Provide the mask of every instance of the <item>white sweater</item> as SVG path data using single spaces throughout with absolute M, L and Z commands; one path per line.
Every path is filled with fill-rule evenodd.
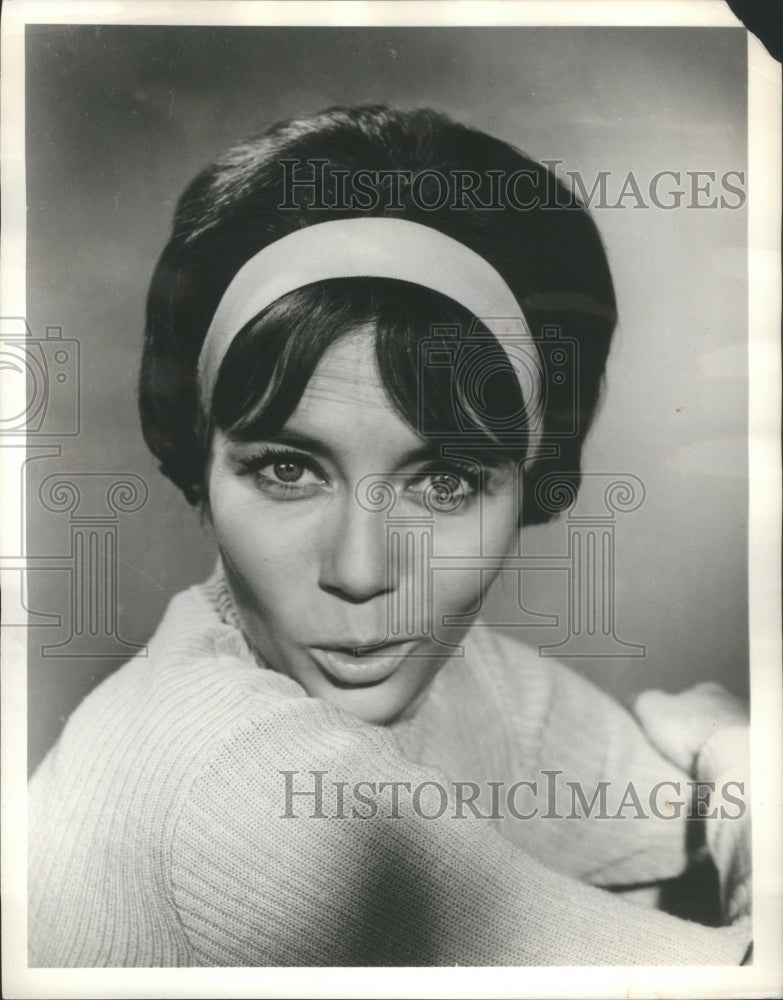
M 221 576 L 175 597 L 145 656 L 133 659 L 92 692 L 71 717 L 60 740 L 30 781 L 29 958 L 30 966 L 107 966 L 739 964 L 749 948 L 749 845 L 746 819 L 705 820 L 708 841 L 720 873 L 729 927 L 710 928 L 627 902 L 594 885 L 623 887 L 653 883 L 679 875 L 688 864 L 684 819 L 651 816 L 651 799 L 666 814 L 667 793 L 651 794 L 657 783 L 688 780 L 651 748 L 628 713 L 581 677 L 489 628 L 472 629 L 464 658 L 448 662 L 413 711 L 388 728 L 367 724 L 306 693 L 296 682 L 259 664 L 243 638 Z M 571 781 L 590 799 L 601 781 L 607 781 L 608 820 L 582 808 Z M 647 818 L 625 796 L 630 781 Z

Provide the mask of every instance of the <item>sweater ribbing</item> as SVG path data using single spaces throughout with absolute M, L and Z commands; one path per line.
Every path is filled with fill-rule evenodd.
M 44 966 L 646 963 L 739 962 L 749 940 L 744 926 L 714 930 L 628 905 L 567 875 L 607 885 L 672 877 L 687 863 L 682 825 L 557 823 L 497 824 L 472 818 L 424 820 L 405 802 L 400 820 L 284 819 L 283 772 L 324 769 L 332 782 L 395 781 L 449 783 L 497 776 L 524 778 L 552 762 L 587 781 L 612 773 L 632 774 L 642 785 L 673 776 L 622 709 L 564 667 L 545 662 L 489 629 L 473 631 L 465 660 L 447 663 L 413 714 L 386 728 L 366 724 L 307 694 L 297 683 L 259 664 L 238 628 L 219 580 L 176 597 L 144 659 L 133 660 L 96 689 L 75 712 L 57 745 L 30 782 L 30 964 Z

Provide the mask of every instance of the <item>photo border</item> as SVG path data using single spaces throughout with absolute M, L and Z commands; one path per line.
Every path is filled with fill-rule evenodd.
M 753 842 L 754 957 L 749 967 L 620 967 L 363 969 L 28 969 L 26 962 L 26 658 L 24 629 L 2 630 L 3 995 L 11 998 L 293 996 L 595 997 L 775 995 L 780 986 L 783 961 L 781 906 L 783 805 L 781 767 L 780 435 L 780 215 L 781 95 L 779 66 L 750 33 L 748 37 L 749 169 L 748 174 L 749 246 L 749 593 Z M 382 0 L 375 2 L 273 2 L 196 0 L 103 2 L 45 2 L 6 0 L 2 28 L 3 91 L 1 144 L 3 197 L 0 316 L 26 316 L 25 261 L 24 27 L 34 23 L 211 25 L 527 25 L 738 27 L 727 5 L 711 0 L 594 3 L 590 0 L 481 2 Z M 2 551 L 18 551 L 14 524 L 2 522 Z

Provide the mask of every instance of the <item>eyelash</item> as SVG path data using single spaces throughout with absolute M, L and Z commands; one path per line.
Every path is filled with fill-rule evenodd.
M 317 495 L 329 479 L 318 464 L 308 455 L 289 449 L 271 447 L 253 454 L 240 457 L 237 461 L 240 476 L 254 476 L 259 487 L 266 494 L 279 499 L 304 499 Z M 474 499 L 482 489 L 482 478 L 479 466 L 456 459 L 449 459 L 440 464 L 433 463 L 410 475 L 406 492 L 408 496 L 428 494 L 432 501 L 434 485 L 416 490 L 411 488 L 413 484 L 420 483 L 431 477 L 452 477 L 465 484 L 465 498 L 456 505 L 455 509 Z M 285 462 L 298 465 L 319 478 L 322 482 L 309 484 L 287 483 L 264 475 L 263 470 L 271 465 Z M 485 470 L 483 488 L 492 480 L 492 470 Z M 447 504 L 443 512 L 449 509 Z
M 268 448 L 254 454 L 240 457 L 238 461 L 240 475 L 255 476 L 259 486 L 263 489 L 262 480 L 267 486 L 265 492 L 292 499 L 305 498 L 319 492 L 321 484 L 309 484 L 312 489 L 293 483 L 286 483 L 263 475 L 262 470 L 271 465 L 288 462 L 302 467 L 325 481 L 327 478 L 316 462 L 304 454 L 287 449 Z

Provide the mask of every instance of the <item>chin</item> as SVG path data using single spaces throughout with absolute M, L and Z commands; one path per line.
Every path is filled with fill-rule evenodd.
M 406 703 L 385 693 L 366 688 L 349 690 L 335 688 L 326 693 L 322 692 L 320 696 L 335 706 L 368 723 L 376 725 L 384 725 L 393 721 L 406 707 Z
M 380 684 L 363 687 L 343 688 L 330 685 L 328 689 L 312 693 L 365 722 L 375 725 L 384 725 L 394 722 L 419 696 L 423 688 L 416 687 L 411 690 L 401 690 L 399 685 L 394 683 L 394 677 Z

